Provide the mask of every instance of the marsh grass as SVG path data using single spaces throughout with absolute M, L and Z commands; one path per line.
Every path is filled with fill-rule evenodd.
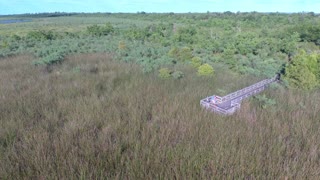
M 320 175 L 320 149 L 319 145 L 320 131 L 320 95 L 318 91 L 307 93 L 288 90 L 281 88 L 271 88 L 264 92 L 269 97 L 277 100 L 275 107 L 263 109 L 255 99 L 247 100 L 242 104 L 241 111 L 232 116 L 225 117 L 200 109 L 199 100 L 223 88 L 227 93 L 259 80 L 253 77 L 239 77 L 217 69 L 215 77 L 197 77 L 195 68 L 184 66 L 177 66 L 178 70 L 187 74 L 181 79 L 159 79 L 156 74 L 143 74 L 137 65 L 113 61 L 110 55 L 101 53 L 68 56 L 63 64 L 47 68 L 31 66 L 34 57 L 27 55 L 14 56 L 0 60 L 0 179 L 106 179 L 110 178 L 119 179 L 234 179 L 318 179 Z

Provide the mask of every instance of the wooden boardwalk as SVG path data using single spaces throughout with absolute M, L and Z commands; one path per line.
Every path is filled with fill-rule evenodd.
M 241 102 L 242 100 L 252 96 L 259 93 L 265 89 L 270 84 L 279 80 L 279 76 L 270 79 L 266 79 L 264 80 L 247 87 L 222 97 L 216 95 L 210 96 L 205 98 L 200 101 L 200 105 L 205 108 L 211 111 L 226 115 L 230 115 L 237 111 L 239 108 L 240 110 Z

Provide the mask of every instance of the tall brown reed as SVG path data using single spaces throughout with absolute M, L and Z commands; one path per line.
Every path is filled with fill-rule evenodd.
M 196 76 L 196 71 L 190 67 L 183 66 L 177 67 L 187 75 L 181 80 L 163 80 L 152 74 L 144 75 L 136 65 L 116 62 L 107 54 L 86 54 L 69 56 L 63 64 L 48 68 L 31 66 L 32 57 L 27 55 L 16 56 L 0 60 L 0 179 L 19 179 L 23 178 L 46 179 L 96 179 L 100 178 L 129 179 L 170 179 L 174 178 L 181 179 L 213 179 L 318 179 L 320 175 L 320 151 L 319 147 L 320 129 L 320 95 L 318 91 L 307 93 L 278 88 L 271 88 L 266 91 L 267 97 L 277 99 L 277 104 L 273 107 L 263 109 L 255 99 L 244 101 L 240 112 L 232 116 L 226 117 L 205 111 L 199 107 L 199 99 L 217 92 L 229 92 L 258 80 L 253 77 L 239 77 L 218 69 L 214 78 L 201 78 Z

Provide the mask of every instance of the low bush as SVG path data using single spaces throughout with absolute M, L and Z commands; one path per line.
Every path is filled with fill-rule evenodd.
M 274 106 L 275 104 L 276 106 L 276 101 L 273 99 L 267 98 L 265 94 L 261 95 L 258 95 L 254 97 L 259 101 L 259 102 L 261 106 L 263 109 Z
M 192 51 L 189 47 L 185 47 L 181 48 L 173 47 L 168 53 L 169 57 L 175 58 L 178 61 L 183 62 L 187 62 L 191 60 L 193 58 Z
M 207 64 L 204 64 L 200 66 L 199 65 L 198 71 L 198 75 L 201 76 L 213 76 L 214 74 L 214 70 L 212 66 L 206 63 Z
M 200 67 L 202 63 L 202 61 L 200 57 L 193 57 L 191 60 L 191 65 L 196 68 Z
M 184 77 L 184 73 L 180 71 L 176 71 L 172 73 L 172 77 L 175 79 L 180 79 Z
M 92 35 L 95 36 L 105 36 L 110 34 L 114 32 L 114 28 L 111 23 L 107 23 L 103 26 L 94 25 L 87 27 L 87 32 Z
M 163 79 L 167 79 L 171 77 L 171 71 L 167 68 L 161 68 L 159 71 L 158 77 L 162 78 Z

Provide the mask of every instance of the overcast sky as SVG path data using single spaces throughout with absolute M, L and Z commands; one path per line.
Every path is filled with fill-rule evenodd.
M 320 0 L 0 0 L 0 15 L 11 14 L 31 13 L 48 12 L 132 12 L 134 13 L 139 11 L 152 12 L 208 12 L 206 11 L 215 12 L 223 12 L 227 11 L 238 12 L 236 11 L 245 12 L 249 12 L 253 11 L 264 12 L 313 12 L 320 13 Z

